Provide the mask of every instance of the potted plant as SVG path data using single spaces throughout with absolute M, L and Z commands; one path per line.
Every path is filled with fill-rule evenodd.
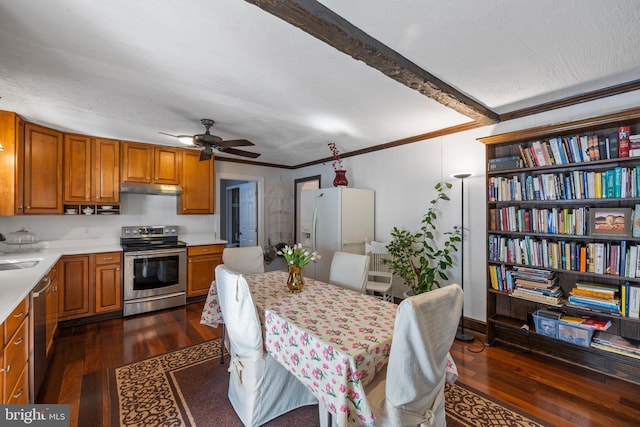
M 452 253 L 458 251 L 458 245 L 462 239 L 462 228 L 458 225 L 454 226 L 451 230 L 440 233 L 444 240 L 438 248 L 438 231 L 437 227 L 438 213 L 437 207 L 439 202 L 450 200 L 446 193 L 453 184 L 440 182 L 434 187 L 437 192 L 436 198 L 431 201 L 427 211 L 422 218 L 420 230 L 415 233 L 395 226 L 391 231 L 392 241 L 386 246 L 391 257 L 383 261 L 389 265 L 391 271 L 402 278 L 414 294 L 420 294 L 441 286 L 440 280 L 449 280 L 448 271 L 453 265 Z

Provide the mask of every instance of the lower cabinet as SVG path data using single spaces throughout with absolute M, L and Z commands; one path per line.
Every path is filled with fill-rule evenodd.
M 192 246 L 187 248 L 188 263 L 187 272 L 187 297 L 205 295 L 208 293 L 211 283 L 215 278 L 215 269 L 217 265 L 222 264 L 222 254 L 225 244 L 217 244 L 215 245 L 206 245 Z
M 113 252 L 111 253 L 103 253 L 95 255 L 95 313 L 103 313 L 122 309 L 122 252 Z
M 59 307 L 58 320 L 67 320 L 89 316 L 122 309 L 122 252 L 109 252 L 104 253 L 69 256 L 62 256 L 58 280 L 59 284 Z
M 28 367 L 29 347 L 28 343 L 29 335 L 28 327 L 29 323 L 28 319 L 29 301 L 27 297 L 17 306 L 7 318 L 2 326 L 3 346 L 0 368 L 0 378 L 2 403 L 19 404 L 24 404 L 29 403 L 29 381 Z

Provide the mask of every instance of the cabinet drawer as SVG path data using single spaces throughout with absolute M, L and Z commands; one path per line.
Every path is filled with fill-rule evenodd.
M 8 404 L 20 404 L 24 405 L 29 403 L 29 386 L 28 363 L 25 363 L 21 369 L 17 369 L 15 370 L 21 372 L 16 382 L 15 386 L 11 389 L 7 387 L 7 395 L 5 398 Z
M 217 245 L 203 245 L 190 247 L 189 246 L 187 250 L 188 256 L 193 256 L 209 254 L 216 253 L 222 253 L 224 249 L 224 244 L 219 244 Z
M 122 252 L 109 252 L 107 253 L 101 253 L 95 254 L 95 265 L 102 265 L 120 263 L 121 259 Z
M 10 340 L 12 336 L 26 317 L 28 313 L 28 300 L 26 297 L 12 312 L 5 321 L 4 326 L 4 343 L 6 344 L 7 340 Z
M 5 390 L 12 390 L 17 382 L 24 366 L 28 359 L 28 321 L 25 321 L 6 345 L 4 351 L 5 388 Z

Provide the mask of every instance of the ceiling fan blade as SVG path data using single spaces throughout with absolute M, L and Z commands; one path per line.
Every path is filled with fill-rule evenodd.
M 224 140 L 219 142 L 220 145 L 226 148 L 228 147 L 247 146 L 254 146 L 255 144 L 245 139 L 238 139 L 234 140 Z
M 211 160 L 212 156 L 212 151 L 210 147 L 206 147 L 200 151 L 200 157 L 199 159 L 200 161 Z
M 223 148 L 221 151 L 225 153 L 234 154 L 240 156 L 252 158 L 256 158 L 260 156 L 260 153 L 255 153 L 242 150 L 240 150 L 232 148 Z
M 180 137 L 177 135 L 175 135 L 163 132 L 157 132 L 160 134 L 176 138 Z

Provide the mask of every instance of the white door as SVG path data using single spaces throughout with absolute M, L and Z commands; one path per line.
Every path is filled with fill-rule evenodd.
M 252 246 L 257 246 L 257 199 L 256 182 L 252 181 L 240 185 L 240 216 L 239 227 L 240 231 L 239 246 L 241 247 Z

